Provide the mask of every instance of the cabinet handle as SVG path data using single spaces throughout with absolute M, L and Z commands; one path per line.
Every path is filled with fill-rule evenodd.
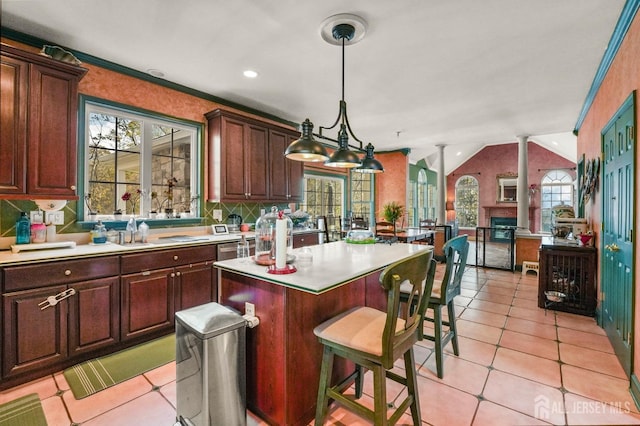
M 181 272 L 176 272 L 176 276 L 179 276 L 177 277 L 181 276 Z
M 53 296 L 49 296 L 43 301 L 38 304 L 41 310 L 57 305 L 61 301 L 77 293 L 73 287 L 64 291 Z
M 172 272 L 170 275 L 171 278 L 173 278 L 177 275 L 176 274 Z
M 74 191 L 76 190 L 76 186 L 74 185 L 73 185 L 69 188 Z
M 65 276 L 70 276 L 72 273 L 72 271 L 70 270 L 65 270 L 64 273 Z
M 176 261 L 180 258 L 176 255 L 174 255 L 173 258 L 174 261 Z

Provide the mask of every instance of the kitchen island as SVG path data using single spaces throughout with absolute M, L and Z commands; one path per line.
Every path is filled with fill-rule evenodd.
M 314 418 L 322 352 L 322 347 L 313 333 L 314 326 L 354 306 L 365 305 L 386 310 L 386 296 L 379 284 L 379 276 L 384 268 L 421 250 L 432 250 L 431 246 L 406 244 L 350 244 L 340 241 L 306 248 L 314 257 L 309 267 L 296 266 L 299 270 L 292 274 L 280 275 L 267 273 L 267 268 L 246 259 L 236 259 L 216 262 L 219 272 L 219 302 L 244 313 L 244 302 L 253 303 L 261 324 L 247 331 L 247 407 L 271 424 L 288 425 L 304 425 Z M 334 369 L 337 376 L 346 374 L 352 367 L 345 362 L 336 362 Z M 300 254 L 300 250 L 293 250 L 294 255 Z

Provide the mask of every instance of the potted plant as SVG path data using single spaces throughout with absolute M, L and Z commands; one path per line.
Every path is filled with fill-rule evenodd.
M 386 221 L 392 223 L 394 226 L 394 233 L 396 229 L 396 223 L 400 217 L 404 214 L 404 206 L 394 201 L 392 201 L 383 205 L 383 216 Z

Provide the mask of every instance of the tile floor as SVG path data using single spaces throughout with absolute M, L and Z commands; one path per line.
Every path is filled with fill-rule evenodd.
M 452 356 L 450 344 L 446 349 L 444 378 L 440 381 L 435 374 L 435 359 L 432 342 L 419 342 L 415 349 L 416 361 L 419 365 L 419 386 L 423 424 L 428 425 L 522 425 L 545 424 L 573 425 L 594 424 L 640 424 L 640 415 L 628 390 L 629 383 L 604 333 L 591 318 L 537 308 L 537 278 L 531 273 L 525 277 L 518 273 L 469 267 L 465 274 L 462 292 L 456 299 L 460 349 L 460 357 Z M 175 364 L 171 363 L 82 400 L 74 399 L 62 374 L 58 373 L 0 393 L 0 403 L 33 392 L 39 393 L 50 426 L 67 425 L 131 425 L 142 426 L 173 425 L 175 417 Z M 334 425 L 366 425 L 366 421 L 338 407 L 332 407 L 327 423 Z M 388 389 L 389 399 L 393 402 L 403 391 L 400 386 L 390 382 Z M 371 375 L 367 375 L 364 402 L 371 405 Z M 250 417 L 249 425 L 264 424 L 254 417 Z M 410 415 L 401 418 L 402 424 L 411 424 Z

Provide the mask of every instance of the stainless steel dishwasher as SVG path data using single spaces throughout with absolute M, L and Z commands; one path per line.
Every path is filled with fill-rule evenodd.
M 238 241 L 232 241 L 234 242 L 223 243 L 217 244 L 217 261 L 232 259 L 236 258 L 237 249 Z M 250 255 L 255 255 L 255 239 L 250 239 L 252 240 L 248 240 L 249 244 Z

